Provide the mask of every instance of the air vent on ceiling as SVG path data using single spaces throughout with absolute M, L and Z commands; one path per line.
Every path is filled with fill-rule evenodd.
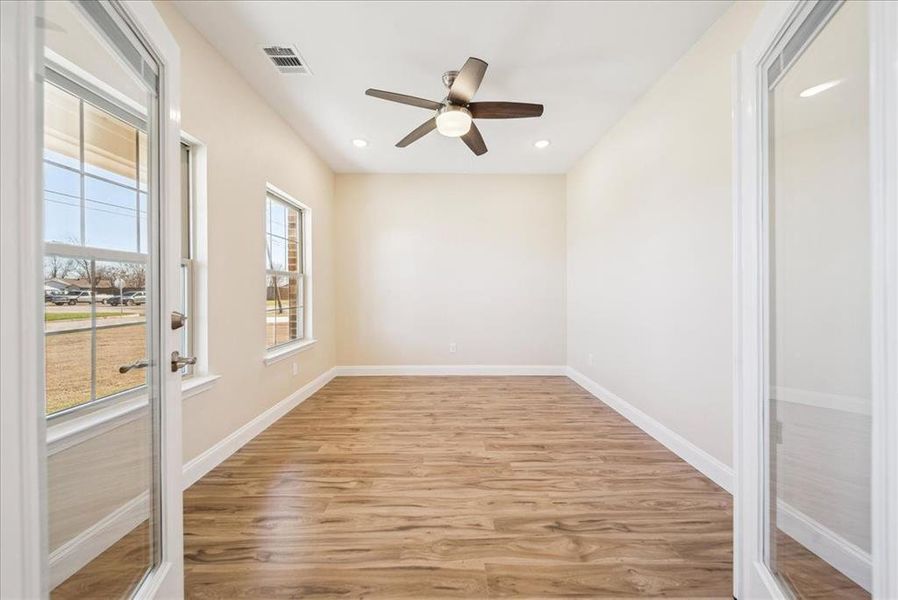
M 294 46 L 290 45 L 272 45 L 261 48 L 269 59 L 281 73 L 290 74 L 310 74 L 311 72 L 307 65 Z

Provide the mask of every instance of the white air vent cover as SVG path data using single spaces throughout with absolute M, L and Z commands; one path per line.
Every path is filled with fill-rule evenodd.
M 271 45 L 262 47 L 263 52 L 281 73 L 290 74 L 312 74 L 305 61 L 299 54 L 295 46 L 289 45 Z

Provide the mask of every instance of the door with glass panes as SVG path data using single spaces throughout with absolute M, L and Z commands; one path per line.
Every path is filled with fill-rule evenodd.
M 96 597 L 117 598 L 143 593 L 178 593 L 182 586 L 180 546 L 180 438 L 179 377 L 184 364 L 179 337 L 169 313 L 179 306 L 179 228 L 179 156 L 173 78 L 177 73 L 177 56 L 172 40 L 152 6 L 114 2 L 66 1 L 43 3 L 40 23 L 43 35 L 43 273 L 44 397 L 47 425 L 45 481 L 48 541 L 48 588 L 52 598 Z

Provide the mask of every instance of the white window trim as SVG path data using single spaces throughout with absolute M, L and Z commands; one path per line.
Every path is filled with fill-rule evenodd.
M 312 247 L 312 211 L 309 206 L 297 200 L 285 191 L 270 183 L 266 183 L 266 196 L 271 195 L 298 208 L 302 217 L 302 234 L 303 314 L 303 338 L 274 347 L 266 350 L 262 360 L 266 366 L 274 364 L 288 357 L 309 349 L 317 343 L 314 333 L 313 322 L 313 270 Z M 263 217 L 262 224 L 263 240 L 267 245 L 267 224 Z M 263 267 L 267 277 L 268 268 L 265 262 L 263 252 Z M 266 313 L 263 309 L 262 314 L 264 320 Z

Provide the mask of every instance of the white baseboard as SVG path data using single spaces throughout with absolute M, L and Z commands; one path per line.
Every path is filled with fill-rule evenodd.
M 567 367 L 568 377 L 680 457 L 732 495 L 734 483 L 734 470 L 669 428 L 603 387 L 572 367 Z
M 780 499 L 777 503 L 777 527 L 796 541 L 867 591 L 872 593 L 872 556 L 855 545 Z
M 184 465 L 183 489 L 187 489 L 206 474 L 279 419 L 323 387 L 335 377 L 338 368 L 334 367 L 323 373 L 289 396 L 282 400 L 211 447 Z
M 869 416 L 872 412 L 872 404 L 870 398 L 865 398 L 845 395 L 833 394 L 809 390 L 779 386 L 775 386 L 772 391 L 775 399 L 782 402 L 794 403 Z
M 49 586 L 51 590 L 74 574 L 148 518 L 149 510 L 149 495 L 145 492 L 121 506 L 90 527 L 86 529 L 54 550 L 49 557 Z
M 336 367 L 338 376 L 563 376 L 567 374 L 567 367 L 560 365 L 354 365 Z

